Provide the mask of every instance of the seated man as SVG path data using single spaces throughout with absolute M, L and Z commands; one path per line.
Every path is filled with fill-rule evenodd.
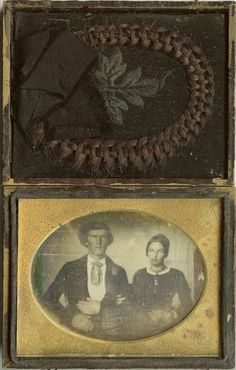
M 62 324 L 65 324 L 77 331 L 101 338 L 117 339 L 122 332 L 127 316 L 129 287 L 126 273 L 124 269 L 116 264 L 105 254 L 108 247 L 113 241 L 113 237 L 109 228 L 105 223 L 97 222 L 91 222 L 82 226 L 79 232 L 80 243 L 88 249 L 88 254 L 79 259 L 66 263 L 59 272 L 43 297 L 44 304 L 59 317 Z M 63 294 L 66 304 L 64 308 L 59 300 Z

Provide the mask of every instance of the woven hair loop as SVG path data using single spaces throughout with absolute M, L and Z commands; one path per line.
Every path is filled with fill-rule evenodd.
M 104 26 L 100 25 L 89 27 L 76 32 L 76 36 L 91 48 L 101 48 L 105 46 L 134 46 L 147 49 L 156 52 L 161 52 L 174 59 L 182 66 L 185 72 L 189 89 L 189 98 L 184 111 L 176 121 L 161 132 L 154 135 L 125 140 L 113 139 L 69 139 L 65 140 L 47 139 L 46 121 L 39 122 L 35 130 L 35 142 L 46 151 L 54 152 L 59 159 L 66 160 L 76 171 L 85 165 L 94 174 L 106 173 L 110 175 L 118 168 L 121 173 L 129 166 L 142 171 L 146 171 L 176 154 L 178 149 L 187 145 L 197 137 L 204 126 L 212 108 L 214 93 L 214 84 L 212 68 L 202 51 L 190 38 L 176 31 L 171 31 L 159 26 L 154 30 L 147 27 L 138 25 L 121 24 Z

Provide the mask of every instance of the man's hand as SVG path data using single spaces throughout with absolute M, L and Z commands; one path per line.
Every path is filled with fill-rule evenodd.
M 123 303 L 127 298 L 125 297 L 120 296 L 122 295 L 117 295 L 116 301 L 116 305 L 119 305 Z
M 174 318 L 174 313 L 171 311 L 158 310 L 154 310 L 150 312 L 148 312 L 148 313 L 151 319 L 156 322 L 166 323 L 167 324 L 171 322 Z
M 77 307 L 83 314 L 90 315 L 97 315 L 100 311 L 100 302 L 94 300 L 88 299 L 85 301 L 79 301 L 77 305 Z
M 77 313 L 72 320 L 72 322 L 71 324 L 73 328 L 78 329 L 82 331 L 87 333 L 92 331 L 94 327 L 94 325 L 88 316 L 80 313 Z

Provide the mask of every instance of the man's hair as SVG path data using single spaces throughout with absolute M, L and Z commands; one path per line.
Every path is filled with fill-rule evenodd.
M 168 238 L 165 236 L 161 234 L 160 234 L 153 236 L 148 242 L 146 248 L 146 255 L 148 255 L 149 248 L 152 243 L 154 242 L 158 242 L 162 244 L 164 249 L 165 255 L 165 257 L 167 257 L 169 252 L 169 247 L 170 243 Z
M 79 233 L 79 238 L 82 245 L 86 246 L 86 244 L 88 237 L 89 232 L 93 230 L 104 230 L 106 231 L 108 235 L 108 239 L 109 243 L 108 245 L 112 243 L 113 241 L 113 236 L 108 225 L 102 222 L 94 221 L 85 224 L 81 226 Z

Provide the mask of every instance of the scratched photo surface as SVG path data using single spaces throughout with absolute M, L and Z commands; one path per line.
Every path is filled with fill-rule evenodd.
M 44 313 L 55 325 L 85 336 L 107 340 L 126 340 L 139 339 L 159 334 L 175 326 L 191 313 L 201 296 L 204 286 L 206 275 L 203 258 L 197 246 L 189 236 L 173 224 L 166 221 L 140 212 L 126 211 L 97 212 L 78 218 L 58 227 L 54 232 L 45 239 L 37 251 L 33 260 L 31 276 L 31 280 L 34 294 Z

